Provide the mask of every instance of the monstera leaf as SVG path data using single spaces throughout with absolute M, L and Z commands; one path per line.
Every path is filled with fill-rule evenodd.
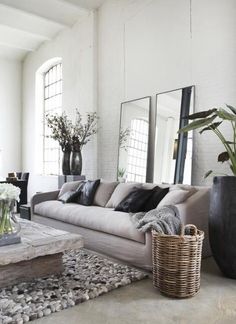
M 230 105 L 226 105 L 226 109 L 222 108 L 214 108 L 209 110 L 203 111 L 198 112 L 184 117 L 186 119 L 195 120 L 190 123 L 179 130 L 179 133 L 199 129 L 201 134 L 207 131 L 212 131 L 219 139 L 223 145 L 226 150 L 218 155 L 218 162 L 228 162 L 232 172 L 236 177 L 236 108 Z M 223 123 L 228 124 L 232 129 L 232 139 L 228 140 L 221 131 L 219 126 Z M 205 174 L 205 178 L 214 172 L 211 170 Z
M 226 103 L 226 105 L 236 116 L 236 108 L 232 107 L 234 106 L 228 105 Z
M 182 128 L 179 132 L 186 132 L 196 129 L 201 128 L 212 123 L 216 117 L 216 115 L 213 116 L 208 118 L 207 118 L 194 121 Z
M 223 152 L 218 155 L 218 162 L 222 162 L 222 163 L 229 160 L 230 159 L 229 155 L 227 151 Z
M 212 130 L 216 129 L 222 122 L 221 120 L 221 122 L 217 122 L 213 123 L 207 127 L 203 128 L 199 133 L 201 134 L 205 131 Z
M 211 109 L 207 111 L 203 111 L 195 113 L 185 117 L 184 118 L 192 120 L 201 118 L 205 118 L 209 116 L 213 113 L 217 111 L 217 110 L 218 109 L 214 108 L 212 109 Z

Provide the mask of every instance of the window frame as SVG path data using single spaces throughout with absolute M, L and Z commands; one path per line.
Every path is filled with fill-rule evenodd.
M 62 61 L 60 60 L 50 65 L 44 70 L 42 74 L 43 82 L 43 108 L 42 115 L 43 123 L 42 127 L 43 135 L 42 133 L 43 138 L 42 147 L 42 171 L 43 175 L 49 176 L 53 176 L 61 174 L 61 152 L 59 144 L 55 141 L 55 145 L 51 147 L 45 143 L 49 142 L 54 140 L 46 137 L 46 132 L 48 128 L 46 122 L 46 114 L 59 109 L 59 114 L 62 113 L 62 102 L 63 88 Z M 47 110 L 46 107 L 46 101 L 56 97 L 61 96 L 60 106 L 55 107 Z M 46 150 L 58 151 L 56 160 L 46 160 Z M 56 71 L 58 66 L 60 66 L 59 71 L 60 76 L 58 79 L 56 78 L 50 82 L 49 77 L 50 77 L 50 73 L 56 66 Z M 47 172 L 47 163 L 53 163 L 57 164 L 57 169 L 55 173 Z M 49 96 L 50 87 L 58 85 L 56 84 L 60 83 L 59 88 L 60 86 L 60 92 L 56 93 L 55 91 L 54 95 Z M 48 95 L 46 95 L 46 88 L 48 88 Z M 46 78 L 48 75 L 48 82 L 46 82 Z M 56 73 L 57 75 L 57 70 Z
M 149 142 L 149 122 L 146 120 L 142 118 L 136 118 L 132 119 L 130 124 L 131 134 L 129 140 L 129 142 L 127 148 L 127 155 L 128 153 L 127 162 L 127 181 L 131 181 L 144 182 L 146 181 L 147 161 L 148 148 Z M 147 128 L 147 132 L 145 133 L 139 130 L 141 125 L 139 125 L 139 129 L 138 129 L 132 126 L 139 122 L 139 123 L 142 122 Z M 132 133 L 136 133 L 135 132 L 140 136 L 141 136 L 141 140 L 139 137 L 138 139 L 134 137 L 132 139 Z M 141 149 L 143 148 L 136 147 L 137 142 L 142 145 L 146 146 L 146 149 Z M 143 170 L 143 174 L 139 174 L 136 170 L 138 168 Z M 133 151 L 139 152 L 140 156 L 134 154 L 129 152 L 132 150 Z M 129 162 L 131 159 L 135 159 L 136 161 L 134 164 Z M 131 169 L 134 168 L 136 172 L 130 172 L 129 169 Z M 134 145 L 130 146 L 132 141 L 133 141 Z M 144 162 L 143 166 L 141 165 L 142 163 L 140 162 Z M 131 176 L 131 179 L 129 179 L 129 176 Z M 134 177 L 132 180 L 132 176 Z

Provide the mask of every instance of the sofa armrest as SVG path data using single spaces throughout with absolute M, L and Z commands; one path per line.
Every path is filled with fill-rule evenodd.
M 44 192 L 36 194 L 31 198 L 31 209 L 32 213 L 34 213 L 34 209 L 35 205 L 36 205 L 42 202 L 50 200 L 57 200 L 60 190 L 55 190 L 57 191 Z
M 207 256 L 211 255 L 211 251 L 209 243 L 209 237 L 208 224 L 209 218 L 210 196 L 210 187 L 206 187 L 206 188 L 198 190 L 197 192 L 184 202 L 180 204 L 176 205 L 180 214 L 181 221 L 185 224 L 192 224 L 196 225 L 198 229 L 204 231 L 205 237 L 203 247 L 203 256 Z

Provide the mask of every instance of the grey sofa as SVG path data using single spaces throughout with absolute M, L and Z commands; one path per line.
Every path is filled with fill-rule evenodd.
M 107 182 L 101 183 L 101 191 L 99 186 L 92 206 L 85 206 L 74 203 L 70 203 L 64 204 L 58 200 L 58 196 L 69 190 L 73 190 L 77 187 L 79 182 L 65 183 L 61 190 L 36 194 L 31 200 L 32 216 L 33 221 L 59 229 L 81 234 L 84 238 L 86 248 L 121 260 L 132 265 L 143 268 L 150 271 L 152 267 L 151 242 L 151 233 L 142 233 L 135 228 L 128 213 L 114 211 L 115 205 L 124 198 L 134 185 L 134 184 L 120 184 L 114 183 L 109 189 L 104 191 Z M 179 190 L 179 192 L 172 193 L 172 199 L 170 194 L 170 198 L 179 210 L 183 223 L 190 223 L 194 224 L 205 232 L 205 238 L 203 252 L 204 257 L 210 255 L 210 251 L 208 239 L 209 188 L 205 187 L 187 187 L 189 194 L 185 195 L 186 187 L 178 189 L 172 186 L 171 190 Z M 137 186 L 151 188 L 155 186 L 154 184 L 135 184 Z M 178 198 L 183 193 L 184 197 Z M 163 200 L 167 197 L 168 204 L 168 194 Z

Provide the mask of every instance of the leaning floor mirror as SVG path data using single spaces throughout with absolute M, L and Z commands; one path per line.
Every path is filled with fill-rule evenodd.
M 117 177 L 120 182 L 146 182 L 147 159 L 148 153 L 149 131 L 149 121 L 151 97 L 146 97 L 121 103 L 120 127 L 119 136 L 119 147 L 118 164 Z
M 188 123 L 188 119 L 184 118 L 193 112 L 194 102 L 194 86 L 190 86 L 184 88 L 157 94 L 156 99 L 156 120 L 155 137 L 154 160 L 154 171 L 153 182 L 158 183 L 180 183 L 191 184 L 192 164 L 192 132 L 178 134 L 178 130 Z

